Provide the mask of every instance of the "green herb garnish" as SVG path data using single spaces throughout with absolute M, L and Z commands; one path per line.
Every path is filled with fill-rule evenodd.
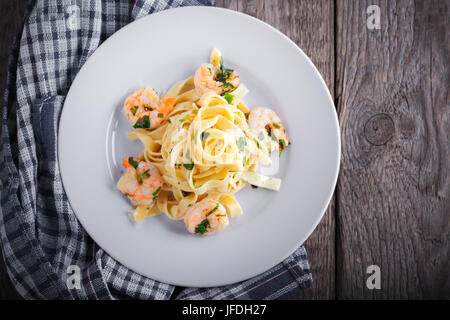
M 210 224 L 208 220 L 206 219 L 199 224 L 197 226 L 195 229 L 195 233 L 203 234 L 207 232 L 208 231 L 207 228 L 210 227 Z
M 228 78 L 230 77 L 234 70 L 224 68 L 223 63 L 223 57 L 221 57 L 220 62 L 220 71 L 216 74 L 215 79 L 215 80 L 223 83 L 223 85 L 228 86 L 232 88 L 236 88 L 232 84 L 227 82 Z
M 160 118 L 164 118 L 164 114 L 163 113 L 159 113 L 156 115 Z
M 166 121 L 168 121 L 168 123 L 172 124 L 172 122 L 170 118 Z
M 286 147 L 286 144 L 284 140 L 282 139 L 279 140 L 280 150 L 279 156 L 280 158 L 282 154 Z
M 135 106 L 130 109 L 130 110 L 133 116 L 135 115 L 139 107 L 137 106 Z
M 193 169 L 194 165 L 195 164 L 190 163 L 192 164 L 183 164 L 183 165 L 186 169 L 190 171 L 191 170 Z
M 138 167 L 139 163 L 139 161 L 135 161 L 133 157 L 129 157 L 128 160 L 129 164 L 133 166 L 136 169 Z
M 201 136 L 201 140 L 203 141 L 207 139 L 210 134 L 207 132 L 202 132 Z
M 158 188 L 155 192 L 152 193 L 153 197 L 156 197 L 160 191 L 161 190 L 161 186 L 159 187 Z
M 223 86 L 222 84 L 221 87 L 226 86 L 230 87 L 230 88 L 234 89 L 236 87 L 234 85 L 228 82 L 223 82 Z
M 179 122 L 182 123 L 187 120 L 183 119 L 180 119 Z
M 145 171 L 145 172 L 138 174 L 137 179 L 139 183 L 142 183 L 143 181 L 143 179 L 148 178 L 150 176 L 148 172 L 150 171 L 148 170 Z
M 272 123 L 272 124 L 276 129 L 280 129 L 281 128 L 280 125 L 275 122 Z
M 224 70 L 217 73 L 215 79 L 217 81 L 221 82 L 225 84 L 226 83 L 228 78 L 230 77 L 234 70 L 228 69 L 224 69 Z
M 144 105 L 144 109 L 147 111 L 153 111 L 153 108 L 145 106 Z
M 225 100 L 229 103 L 227 104 L 232 104 L 232 103 L 234 96 L 234 95 L 227 93 L 226 92 L 224 96 Z
M 218 210 L 219 206 L 219 203 L 217 203 L 215 207 L 205 215 L 207 217 L 217 210 Z
M 133 126 L 135 128 L 141 128 L 146 129 L 150 128 L 150 120 L 148 115 L 146 115 L 140 118 L 139 118 Z

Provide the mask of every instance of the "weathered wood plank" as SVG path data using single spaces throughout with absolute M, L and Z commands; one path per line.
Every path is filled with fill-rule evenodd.
M 338 240 L 337 245 L 337 297 L 344 299 L 353 298 L 365 299 L 450 298 L 450 165 L 449 45 L 449 1 L 362 1 L 337 1 L 337 49 L 336 53 L 337 71 L 336 92 L 339 92 L 338 105 L 342 134 L 342 165 L 337 191 L 338 206 L 337 211 Z M 381 272 L 381 289 L 370 290 L 366 287 L 367 269 L 371 265 L 379 265 Z M 380 29 L 368 30 L 366 9 L 375 2 L 381 9 Z
M 2 114 L 3 108 L 3 94 L 6 84 L 6 79 L 8 62 L 12 41 L 21 28 L 23 15 L 24 15 L 26 7 L 26 1 L 14 1 L 0 0 L 0 11 L 2 16 L 0 20 L 0 86 L 1 98 L 0 111 Z M 19 299 L 21 298 L 11 283 L 4 264 L 0 250 L 0 300 L 9 299 Z
M 237 10 L 251 15 L 268 23 L 281 31 L 294 41 L 312 60 L 323 76 L 332 94 L 334 93 L 334 1 L 284 1 L 280 0 L 252 1 L 216 1 L 216 6 Z M 292 299 L 334 299 L 335 284 L 334 286 L 335 270 L 334 248 L 335 238 L 334 199 L 333 199 L 321 222 L 312 235 L 306 242 L 314 279 L 314 288 L 293 296 Z

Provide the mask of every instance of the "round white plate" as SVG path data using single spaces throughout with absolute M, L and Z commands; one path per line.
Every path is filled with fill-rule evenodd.
M 176 285 L 205 287 L 229 284 L 249 278 L 265 271 L 282 261 L 307 239 L 320 220 L 331 198 L 337 178 L 340 156 L 340 142 L 338 121 L 332 99 L 322 78 L 307 56 L 288 38 L 272 27 L 250 16 L 229 10 L 207 7 L 187 7 L 164 11 L 138 20 L 126 26 L 103 43 L 87 61 L 74 80 L 66 99 L 60 122 L 58 152 L 63 183 L 71 204 L 80 222 L 92 238 L 107 252 L 120 263 L 141 274 L 160 281 Z M 121 161 L 123 156 L 140 154 L 142 147 L 139 142 L 130 141 L 126 135 L 132 129 L 121 113 L 123 102 L 130 93 L 143 86 L 151 86 L 161 93 L 177 81 L 192 75 L 199 64 L 208 61 L 212 47 L 217 47 L 223 54 L 226 67 L 236 69 L 250 91 L 245 100 L 249 106 L 264 105 L 275 109 L 287 128 L 292 143 L 282 156 L 276 176 L 282 179 L 281 191 L 276 192 L 246 187 L 236 195 L 244 210 L 243 216 L 231 219 L 230 226 L 217 234 L 205 237 L 189 234 L 185 229 L 183 222 L 170 220 L 164 215 L 153 217 L 136 226 L 128 219 L 128 212 L 133 208 L 115 187 L 122 170 Z

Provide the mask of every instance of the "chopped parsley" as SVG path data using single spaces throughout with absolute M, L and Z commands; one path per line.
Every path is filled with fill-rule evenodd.
M 280 150 L 279 156 L 280 158 L 283 152 L 286 147 L 286 142 L 282 139 L 279 140 Z
M 161 189 L 161 187 L 162 186 L 158 187 L 156 191 L 152 193 L 153 197 L 156 197 L 160 191 Z
M 207 139 L 210 134 L 207 132 L 202 132 L 201 136 L 201 140 L 203 141 Z
M 170 118 L 166 121 L 168 121 L 168 123 L 172 124 L 172 122 Z
M 128 160 L 129 164 L 135 168 L 135 170 L 138 166 L 139 164 L 139 161 L 135 161 L 133 157 L 129 157 Z
M 261 147 L 258 140 L 254 139 L 255 142 L 258 148 L 261 149 Z
M 139 107 L 137 106 L 135 106 L 130 109 L 130 110 L 133 116 L 135 115 Z
M 137 120 L 135 124 L 134 123 L 133 128 L 141 128 L 146 129 L 150 128 L 150 120 L 148 115 L 145 115 Z
M 160 118 L 164 118 L 164 114 L 163 113 L 159 113 L 156 115 Z
M 203 234 L 207 232 L 208 231 L 207 228 L 210 227 L 210 224 L 208 220 L 206 219 L 205 219 L 200 223 L 199 223 L 195 229 L 195 233 Z
M 234 71 L 235 70 L 229 69 L 223 69 L 217 73 L 216 76 L 216 81 L 222 82 L 224 84 L 228 84 L 230 83 L 226 81 L 231 77 L 231 76 Z
M 244 152 L 245 147 L 247 144 L 246 140 L 244 136 L 241 136 L 237 141 L 237 145 L 240 151 Z
M 148 170 L 147 170 L 142 173 L 138 174 L 137 179 L 139 183 L 142 183 L 143 181 L 143 179 L 148 178 L 150 176 L 148 172 L 150 171 Z
M 191 170 L 193 169 L 194 165 L 195 164 L 190 163 L 192 164 L 183 164 L 183 165 L 186 169 L 190 171 Z
M 182 123 L 187 120 L 183 119 L 180 119 L 179 122 Z
M 279 124 L 275 122 L 272 123 L 273 127 L 275 127 L 276 129 L 280 129 L 281 128 Z
M 233 89 L 236 87 L 232 84 L 228 82 L 223 82 L 223 86 L 222 84 L 221 87 L 227 86 Z M 225 93 L 225 92 L 226 91 L 222 92 Z
M 153 111 L 153 108 L 146 106 L 144 106 L 144 109 L 147 111 Z
M 234 70 L 224 68 L 223 63 L 223 57 L 221 57 L 220 62 L 220 71 L 216 73 L 215 78 L 215 80 L 223 83 L 223 86 L 227 86 L 232 88 L 236 88 L 230 83 L 226 81 L 229 79 L 232 74 Z
M 232 103 L 234 96 L 234 95 L 227 93 L 225 93 L 224 98 L 228 103 L 228 104 L 232 104 Z
M 245 116 L 248 121 L 249 116 L 249 112 L 244 114 L 246 115 Z
M 207 217 L 213 213 L 217 210 L 218 210 L 219 206 L 219 203 L 217 203 L 215 207 L 205 215 Z

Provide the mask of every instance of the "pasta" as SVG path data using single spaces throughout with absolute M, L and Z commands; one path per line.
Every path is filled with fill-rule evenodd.
M 235 193 L 242 189 L 248 182 L 254 185 L 278 191 L 281 180 L 263 176 L 256 172 L 260 161 L 264 164 L 270 164 L 270 153 L 276 150 L 282 152 L 289 143 L 286 133 L 279 119 L 271 109 L 257 107 L 254 112 L 249 109 L 243 99 L 249 90 L 240 82 L 236 71 L 224 68 L 222 56 L 218 50 L 213 49 L 209 64 L 202 64 L 193 76 L 178 82 L 158 98 L 155 91 L 149 87 L 139 90 L 127 99 L 124 109 L 129 121 L 136 130 L 128 134 L 130 139 L 140 141 L 144 148 L 142 154 L 137 158 L 129 157 L 123 160 L 128 172 L 118 182 L 118 188 L 127 195 L 136 207 L 130 215 L 133 220 L 139 222 L 146 218 L 162 213 L 175 220 L 184 219 L 188 230 L 190 221 L 187 216 L 192 216 L 203 210 L 198 225 L 191 227 L 193 233 L 208 234 L 220 229 L 212 226 L 228 224 L 227 213 L 231 218 L 242 214 L 242 209 L 235 197 Z M 156 168 L 160 175 L 149 175 L 149 168 Z

